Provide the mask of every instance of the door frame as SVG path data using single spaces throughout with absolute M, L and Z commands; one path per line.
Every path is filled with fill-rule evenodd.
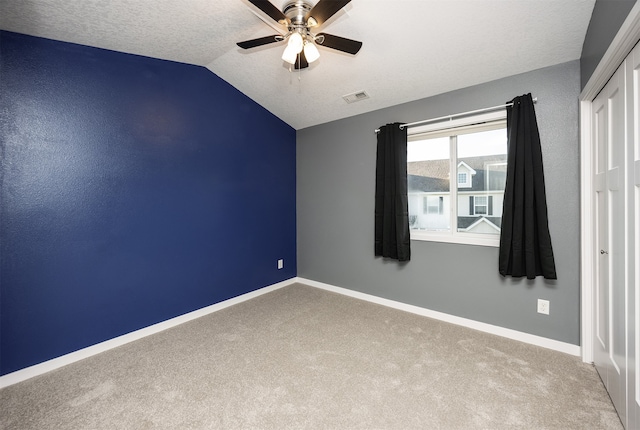
M 594 249 L 596 229 L 594 219 L 595 201 L 594 197 L 593 170 L 594 165 L 593 142 L 591 138 L 591 126 L 592 102 L 616 71 L 640 39 L 640 0 L 633 7 L 581 93 L 579 98 L 580 108 L 580 132 L 581 224 L 580 268 L 581 280 L 581 357 L 584 362 L 593 363 L 594 359 L 594 302 L 593 297 L 595 285 L 595 267 L 596 261 Z

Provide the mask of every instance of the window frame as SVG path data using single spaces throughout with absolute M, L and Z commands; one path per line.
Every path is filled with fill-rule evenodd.
M 460 186 L 457 182 L 458 174 L 457 165 L 460 161 L 457 156 L 457 143 L 455 138 L 450 140 L 450 176 L 456 175 L 455 190 L 450 186 L 449 195 L 450 205 L 450 228 L 448 232 L 438 231 L 430 231 L 410 229 L 410 239 L 414 240 L 494 247 L 499 247 L 500 235 L 491 235 L 475 233 L 459 232 L 457 227 L 458 207 L 458 195 Z M 460 118 L 453 120 L 409 128 L 408 133 L 409 142 L 427 138 L 448 137 L 498 129 L 506 127 L 506 110 L 503 110 Z M 489 205 L 487 197 L 487 212 Z

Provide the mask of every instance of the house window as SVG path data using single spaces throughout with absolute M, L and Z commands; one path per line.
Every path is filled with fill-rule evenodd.
M 407 155 L 408 189 L 411 239 L 416 240 L 425 240 L 489 246 L 499 246 L 502 205 L 506 175 L 507 145 L 505 111 L 474 117 L 410 129 Z
M 469 215 L 473 216 L 488 215 L 492 215 L 493 211 L 492 204 L 493 196 L 470 196 L 470 201 L 469 208 L 470 206 L 470 211 Z
M 504 162 L 494 163 L 489 163 L 485 166 L 486 176 L 486 183 L 485 188 L 489 190 L 498 189 L 504 189 L 506 184 L 506 173 L 507 165 L 506 160 Z
M 467 173 L 465 172 L 461 172 L 459 173 L 458 174 L 458 185 L 466 185 L 467 181 Z
M 444 197 L 440 196 L 424 196 L 423 201 L 423 214 L 436 214 L 440 215 L 443 214 L 444 201 Z

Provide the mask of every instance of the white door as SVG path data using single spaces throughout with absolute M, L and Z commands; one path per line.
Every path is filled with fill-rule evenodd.
M 627 368 L 626 339 L 627 306 L 624 268 L 625 254 L 624 178 L 625 118 L 624 68 L 620 67 L 593 103 L 592 135 L 595 139 L 595 151 L 596 229 L 596 248 L 592 251 L 597 253 L 595 301 L 594 360 L 597 369 L 623 422 L 626 427 L 626 372 Z
M 626 64 L 627 128 L 627 135 L 631 144 L 627 145 L 628 190 L 628 237 L 630 241 L 628 245 L 628 263 L 627 271 L 629 279 L 629 305 L 633 305 L 632 312 L 629 312 L 628 323 L 629 354 L 628 371 L 628 429 L 640 428 L 640 325 L 640 43 L 634 49 L 627 59 Z

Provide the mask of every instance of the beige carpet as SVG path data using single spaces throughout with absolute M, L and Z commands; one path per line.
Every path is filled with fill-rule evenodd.
M 594 368 L 571 356 L 296 284 L 7 388 L 0 391 L 0 429 L 450 429 L 621 429 L 621 424 Z

